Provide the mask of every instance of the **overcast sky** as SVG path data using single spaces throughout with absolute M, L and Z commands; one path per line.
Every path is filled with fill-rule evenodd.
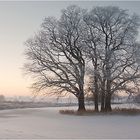
M 61 9 L 65 8 L 70 5 L 73 4 L 79 5 L 83 8 L 87 8 L 89 9 L 96 6 L 118 6 L 124 9 L 128 9 L 131 13 L 136 13 L 140 15 L 140 1 L 134 2 L 129 1 L 128 3 L 127 1 L 121 2 L 123 1 L 114 2 L 96 1 L 98 2 L 92 1 L 77 1 L 73 2 L 65 1 L 58 1 L 46 2 L 48 1 L 40 2 L 39 1 L 33 2 L 29 1 L 31 2 L 26 1 L 22 2 L 18 1 L 12 2 L 4 2 L 0 1 L 0 94 L 8 95 L 12 96 L 13 95 L 30 95 L 31 91 L 27 88 L 30 86 L 31 80 L 23 76 L 23 72 L 21 68 L 22 68 L 26 60 L 23 54 L 25 49 L 24 42 L 36 32 L 39 30 L 41 24 L 44 17 L 53 16 L 59 18 L 59 17 L 61 13 Z

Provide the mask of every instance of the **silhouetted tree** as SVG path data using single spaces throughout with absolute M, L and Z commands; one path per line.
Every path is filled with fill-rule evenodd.
M 26 42 L 27 47 L 26 52 L 27 59 L 30 61 L 25 65 L 26 69 L 29 73 L 33 74 L 37 81 L 33 84 L 33 88 L 37 90 L 35 91 L 40 91 L 45 89 L 53 88 L 56 94 L 65 93 L 71 93 L 77 97 L 78 101 L 78 107 L 79 105 L 78 111 L 85 110 L 84 97 L 84 87 L 85 65 L 85 60 L 83 54 L 83 45 L 82 40 L 84 36 L 83 33 L 85 29 L 84 29 L 82 17 L 84 10 L 76 6 L 69 6 L 68 8 L 63 10 L 62 13 L 61 18 L 58 20 L 54 18 L 50 17 L 45 19 L 42 24 L 42 28 L 40 32 L 31 39 Z

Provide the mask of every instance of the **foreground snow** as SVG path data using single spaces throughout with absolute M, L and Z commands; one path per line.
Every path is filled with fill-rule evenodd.
M 59 139 L 65 138 L 63 139 L 70 138 L 86 138 L 84 139 L 92 138 L 96 138 L 94 139 L 101 138 L 107 139 L 112 138 L 120 138 L 118 139 L 127 138 L 131 139 L 136 138 L 140 138 L 140 115 L 138 116 L 108 116 L 79 116 L 65 115 L 59 114 L 59 109 L 63 109 L 62 108 L 50 107 L 49 108 L 27 109 L 20 109 L 6 110 L 0 111 L 0 139 L 4 139 L 9 138 L 14 139 L 18 138 L 23 139 L 32 139 L 39 138 L 37 139 L 46 138 L 50 139 L 53 138 L 61 138 Z

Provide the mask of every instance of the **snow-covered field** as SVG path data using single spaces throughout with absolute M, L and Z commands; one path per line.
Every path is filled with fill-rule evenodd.
M 0 111 L 0 139 L 18 139 L 16 138 L 25 139 L 50 139 L 54 138 L 65 139 L 71 139 L 76 138 L 80 139 L 82 138 L 86 139 L 90 138 L 95 139 L 102 138 L 107 139 L 112 138 L 110 139 L 116 138 L 123 139 L 121 138 L 133 139 L 140 138 L 140 115 L 132 116 L 118 116 L 112 115 L 102 116 L 98 115 L 92 116 L 81 116 L 67 115 L 63 115 L 59 113 L 59 110 L 63 108 L 59 107 L 49 107 L 47 108 L 42 108 L 24 109 L 20 109 L 6 110 Z M 66 108 L 71 109 L 71 106 Z

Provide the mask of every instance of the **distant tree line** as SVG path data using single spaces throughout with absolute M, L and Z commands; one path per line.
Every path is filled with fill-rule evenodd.
M 78 99 L 78 111 L 85 111 L 85 95 L 89 93 L 85 92 L 86 91 L 91 92 L 94 96 L 95 111 L 111 111 L 111 97 L 118 92 L 135 93 L 139 92 L 140 76 L 139 58 L 138 51 L 140 46 L 137 40 L 138 30 L 140 23 L 139 15 L 134 14 L 130 15 L 127 10 L 120 9 L 119 7 L 97 7 L 90 10 L 84 9 L 74 5 L 62 10 L 61 17 L 57 19 L 53 17 L 49 17 L 44 19 L 39 32 L 25 42 L 26 47 L 25 54 L 27 57 L 27 62 L 25 66 L 27 73 L 33 76 L 35 81 L 32 86 L 36 92 L 45 91 L 53 92 L 57 95 L 61 94 L 64 95 L 67 93 L 72 94 Z M 99 98 L 100 96 L 101 108 L 99 110 Z M 90 79 L 89 82 L 85 82 L 87 77 Z M 84 90 L 87 88 L 88 86 L 88 90 Z

